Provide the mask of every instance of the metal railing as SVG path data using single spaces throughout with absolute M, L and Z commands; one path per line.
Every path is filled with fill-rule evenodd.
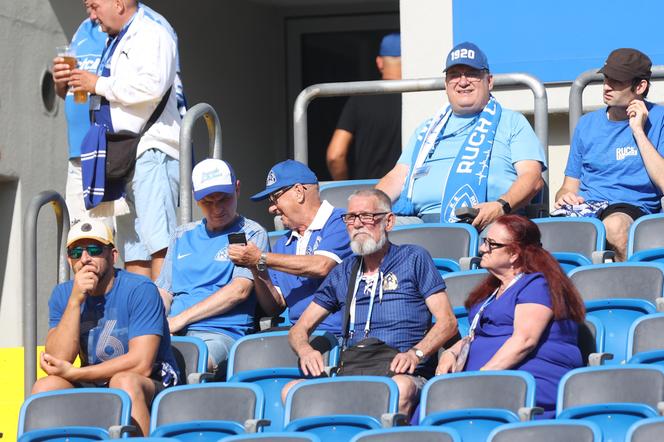
M 69 229 L 69 216 L 65 202 L 61 195 L 54 191 L 43 191 L 36 195 L 31 201 L 25 213 L 24 221 L 23 240 L 23 332 L 24 358 L 24 394 L 27 399 L 36 380 L 37 366 L 35 351 L 37 344 L 37 225 L 40 209 L 50 202 L 56 215 L 57 229 L 58 273 L 58 284 L 69 280 L 69 271 L 63 239 L 67 236 Z
M 209 151 L 212 158 L 218 159 L 222 159 L 222 133 L 221 124 L 217 114 L 213 107 L 206 103 L 199 103 L 187 110 L 186 114 L 182 121 L 180 135 L 180 191 L 179 195 L 180 203 L 180 211 L 179 224 L 189 223 L 192 218 L 192 189 L 191 174 L 193 166 L 193 142 L 192 133 L 195 122 L 203 116 L 208 130 L 209 140 Z
M 427 79 L 367 81 L 355 82 L 325 83 L 312 85 L 304 89 L 297 97 L 294 107 L 294 159 L 308 164 L 307 110 L 309 103 L 316 98 L 323 97 L 362 95 L 371 95 L 409 92 L 445 90 L 444 78 L 429 78 Z M 494 74 L 494 87 L 508 89 L 520 86 L 526 86 L 534 93 L 534 130 L 544 149 L 548 162 L 548 101 L 545 86 L 535 77 L 525 73 Z M 543 173 L 544 180 L 548 183 L 548 172 Z
M 598 68 L 585 71 L 574 80 L 570 89 L 569 104 L 569 125 L 570 143 L 571 143 L 576 125 L 583 114 L 583 92 L 586 86 L 592 83 L 602 83 L 604 79 L 604 75 L 597 72 Z M 664 65 L 652 66 L 652 79 L 660 78 L 664 78 Z

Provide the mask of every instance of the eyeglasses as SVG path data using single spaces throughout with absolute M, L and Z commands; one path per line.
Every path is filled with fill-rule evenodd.
M 484 78 L 486 71 L 484 70 L 470 70 L 468 71 L 458 71 L 450 72 L 446 73 L 445 79 L 447 83 L 454 84 L 458 83 L 464 76 L 469 83 L 476 83 L 480 81 Z
M 93 257 L 101 255 L 103 253 L 105 246 L 92 244 L 85 247 L 80 246 L 69 248 L 67 249 L 67 253 L 70 258 L 75 259 L 79 259 L 82 255 L 84 250 L 86 250 L 88 254 Z
M 502 248 L 507 246 L 510 244 L 500 243 L 496 242 L 490 239 L 485 237 L 483 240 L 483 244 L 489 249 L 489 253 L 496 249 Z
M 390 213 L 391 212 L 379 212 L 375 213 L 348 213 L 341 216 L 342 221 L 349 225 L 354 224 L 356 219 L 360 218 L 359 219 L 362 224 L 375 224 L 377 218 L 381 217 Z
M 277 191 L 269 195 L 268 198 L 269 202 L 273 205 L 277 203 L 278 199 L 296 185 L 297 184 L 293 184 L 293 185 L 288 186 Z M 302 186 L 303 190 L 307 190 L 305 186 Z

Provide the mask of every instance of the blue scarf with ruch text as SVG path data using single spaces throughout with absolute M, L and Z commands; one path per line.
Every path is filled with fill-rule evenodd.
M 496 131 L 502 111 L 500 104 L 491 96 L 488 102 L 475 122 L 454 161 L 448 177 L 440 177 L 447 180 L 442 196 L 441 211 L 441 222 L 455 222 L 459 220 L 454 213 L 457 208 L 472 206 L 487 200 L 487 183 L 490 158 Z M 452 113 L 450 105 L 426 122 L 418 135 L 411 159 L 411 167 L 400 196 L 393 206 L 393 212 L 399 215 L 416 215 L 412 202 L 414 182 L 418 178 L 414 172 L 420 169 L 436 148 L 437 144 Z

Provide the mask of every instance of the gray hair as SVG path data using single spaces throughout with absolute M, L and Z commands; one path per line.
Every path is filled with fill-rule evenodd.
M 362 189 L 354 191 L 349 197 L 348 201 L 355 197 L 374 197 L 377 201 L 379 210 L 387 212 L 391 212 L 391 207 L 392 203 L 388 195 L 384 192 L 378 189 L 374 188 L 369 188 L 367 189 Z

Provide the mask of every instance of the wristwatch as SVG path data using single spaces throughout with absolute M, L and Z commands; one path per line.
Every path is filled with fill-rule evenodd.
M 508 214 L 511 213 L 512 209 L 511 205 L 508 202 L 501 198 L 500 198 L 495 201 L 501 204 L 504 214 Z
M 257 270 L 262 272 L 266 270 L 267 268 L 267 263 L 266 265 L 267 259 L 267 255 L 265 252 L 261 253 L 260 257 L 256 265 Z
M 419 361 L 421 361 L 424 359 L 425 355 L 423 351 L 415 347 L 411 348 L 411 351 L 412 349 L 417 357 L 418 357 Z

